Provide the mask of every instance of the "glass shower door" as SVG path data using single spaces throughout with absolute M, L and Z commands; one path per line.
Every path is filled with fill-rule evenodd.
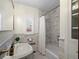
M 72 36 L 72 39 L 78 39 L 78 13 L 79 15 L 78 10 L 78 0 L 72 0 L 72 34 L 71 32 Z

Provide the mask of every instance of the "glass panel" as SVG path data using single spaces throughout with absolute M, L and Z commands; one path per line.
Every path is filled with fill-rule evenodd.
M 78 2 L 74 2 L 73 4 L 72 2 L 72 10 L 78 9 Z
M 76 0 L 72 2 L 72 6 L 73 5 L 77 3 L 77 0 Z
M 77 39 L 78 37 L 78 30 L 76 29 L 72 29 L 72 37 L 73 39 Z
M 72 16 L 72 27 L 78 27 L 78 16 L 76 15 L 74 16 Z
M 76 0 L 72 0 L 72 34 L 71 32 L 72 36 L 72 39 L 78 39 L 78 13 L 79 15 L 78 10 L 78 1 Z
M 74 9 L 76 10 L 72 10 L 72 14 L 79 12 L 78 11 L 78 9 Z

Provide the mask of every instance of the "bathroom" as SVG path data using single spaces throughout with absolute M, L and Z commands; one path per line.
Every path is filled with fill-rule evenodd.
M 78 42 L 77 38 L 78 39 L 75 35 L 71 38 L 71 35 L 73 34 L 70 34 L 72 29 L 71 28 L 71 2 L 77 2 L 77 0 L 3 0 L 1 1 L 0 2 L 0 59 L 78 59 Z M 74 7 L 75 10 L 77 6 L 76 4 L 76 7 Z M 72 39 L 73 38 L 74 38 L 74 40 Z M 71 48 L 72 46 L 72 50 Z M 77 30 L 77 27 L 76 28 Z

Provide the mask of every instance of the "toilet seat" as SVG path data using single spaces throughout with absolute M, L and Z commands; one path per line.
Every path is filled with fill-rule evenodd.
M 33 53 L 33 49 L 32 46 L 27 43 L 18 43 L 14 45 L 14 55 L 12 56 L 6 56 L 2 59 L 19 59 L 26 56 L 31 55 L 29 54 Z

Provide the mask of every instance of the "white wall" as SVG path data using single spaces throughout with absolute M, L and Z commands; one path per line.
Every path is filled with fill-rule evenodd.
M 38 29 L 39 15 L 39 10 L 36 8 L 35 8 L 25 5 L 17 3 L 15 3 L 15 12 L 14 10 L 15 14 L 15 22 L 14 20 L 15 24 L 14 23 L 15 26 L 14 27 L 15 31 L 14 29 L 15 34 L 29 34 L 26 30 L 26 19 L 30 18 L 31 19 L 33 20 L 33 24 L 32 31 L 33 29 L 32 34 L 37 33 L 38 33 Z
M 7 30 L 13 30 L 13 8 L 12 4 L 10 0 L 0 0 L 0 12 L 1 16 L 0 23 L 1 26 L 0 31 Z
M 4 29 L 4 31 L 0 30 L 0 49 L 3 45 L 6 45 L 6 41 L 8 41 L 12 39 L 13 36 L 13 31 L 9 31 L 9 30 L 13 30 L 13 22 L 12 21 L 14 19 L 10 18 L 10 16 L 13 16 L 13 14 L 11 12 L 13 12 L 13 10 L 12 10 L 12 5 L 10 0 L 6 0 L 6 1 L 5 0 L 0 0 L 0 13 L 3 18 L 1 18 L 1 22 L 0 22 L 0 25 L 1 27 L 3 26 L 3 28 L 0 28 L 0 29 Z M 12 26 L 12 27 L 9 27 L 9 26 Z M 3 25 L 1 26 L 1 25 Z M 8 26 L 8 27 L 7 26 Z M 6 28 L 7 27 L 7 28 Z M 5 31 L 6 30 L 6 31 Z

